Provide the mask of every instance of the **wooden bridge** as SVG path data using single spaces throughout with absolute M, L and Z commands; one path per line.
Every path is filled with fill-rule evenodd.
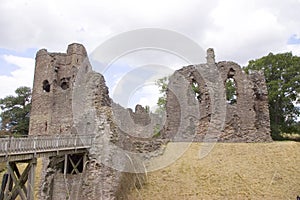
M 0 200 L 7 200 L 16 199 L 19 195 L 22 200 L 34 200 L 34 182 L 36 163 L 36 159 L 42 157 L 65 156 L 64 163 L 64 174 L 66 174 L 68 169 L 68 164 L 72 166 L 71 174 L 75 173 L 79 173 L 78 166 L 81 163 L 85 163 L 87 151 L 92 146 L 94 139 L 94 135 L 45 135 L 41 136 L 15 137 L 0 138 L 0 162 L 7 162 L 7 171 L 3 176 L 0 194 Z M 22 174 L 18 168 L 16 163 L 28 163 Z M 77 157 L 76 161 L 71 160 L 73 155 L 81 155 L 80 159 Z

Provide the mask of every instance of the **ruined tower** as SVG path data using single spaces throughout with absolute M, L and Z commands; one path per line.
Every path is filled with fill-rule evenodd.
M 84 72 L 86 73 L 92 69 L 87 59 L 87 53 L 83 45 L 74 43 L 69 45 L 66 53 L 50 53 L 45 49 L 39 50 L 36 55 L 36 61 L 32 99 L 32 106 L 30 120 L 30 135 L 57 134 L 68 134 L 72 132 L 73 117 L 72 114 L 72 92 L 77 73 L 80 68 L 84 68 Z
M 117 145 L 122 146 L 123 142 L 118 142 L 119 138 L 117 126 L 113 123 L 111 101 L 108 94 L 108 89 L 105 83 L 104 77 L 100 74 L 93 71 L 88 59 L 86 50 L 82 44 L 70 44 L 67 49 L 67 53 L 51 53 L 44 49 L 38 51 L 36 55 L 36 61 L 32 100 L 32 106 L 30 120 L 30 135 L 53 135 L 54 137 L 66 134 L 95 134 L 93 146 L 85 152 L 80 154 L 57 155 L 49 158 L 42 158 L 41 180 L 38 195 L 39 199 L 44 199 L 48 200 L 57 199 L 120 199 L 124 197 L 133 185 L 136 185 L 137 179 L 140 183 L 143 178 L 143 173 L 139 174 L 131 173 L 124 173 L 125 168 L 129 171 L 138 169 L 138 166 L 134 165 L 128 160 L 117 160 L 123 170 L 112 169 L 114 153 L 113 148 Z M 72 166 L 71 161 L 77 161 L 76 168 L 80 169 L 75 172 L 66 166 Z M 130 139 L 125 143 L 130 147 L 132 147 Z M 105 158 L 105 163 L 101 162 L 103 158 Z

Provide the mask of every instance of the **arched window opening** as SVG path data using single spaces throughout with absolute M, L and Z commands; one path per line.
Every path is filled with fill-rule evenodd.
M 201 96 L 202 94 L 201 93 L 199 84 L 195 81 L 193 81 L 191 85 L 193 91 L 195 95 L 195 98 L 199 101 L 201 102 Z
M 43 87 L 42 87 L 44 92 L 50 92 L 51 85 L 50 84 L 48 80 L 44 80 L 43 83 Z
M 61 87 L 64 91 L 65 90 L 69 88 L 69 79 L 67 78 L 62 78 L 61 81 Z
M 228 73 L 228 78 L 233 78 L 235 74 L 235 70 L 232 68 L 231 67 Z
M 237 103 L 237 89 L 235 81 L 233 78 L 228 78 L 225 83 L 226 93 L 226 97 L 227 103 L 232 105 L 233 104 Z

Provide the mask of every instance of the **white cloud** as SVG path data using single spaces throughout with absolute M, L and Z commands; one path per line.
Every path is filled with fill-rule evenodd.
M 158 86 L 157 87 L 154 83 L 152 84 L 145 85 L 135 91 L 132 92 L 128 100 L 128 105 L 125 106 L 127 106 L 134 109 L 136 104 L 139 104 L 143 106 L 150 106 L 150 110 L 154 112 L 157 105 L 157 101 L 159 97 L 161 94 L 159 93 Z
M 33 83 L 34 71 L 34 59 L 28 58 L 20 57 L 9 55 L 3 55 L 3 59 L 7 62 L 11 64 L 16 65 L 18 68 L 14 71 L 11 72 L 11 76 L 0 76 L 0 98 L 6 97 L 6 96 L 14 94 L 14 92 L 18 87 L 23 86 L 27 86 L 32 88 Z
M 279 15 L 274 11 L 265 8 L 263 4 L 260 4 L 260 1 L 248 1 L 229 0 L 225 1 L 220 1 L 220 3 L 211 14 L 213 21 L 214 28 L 206 30 L 205 44 L 213 46 L 217 51 L 216 53 L 219 58 L 227 60 L 234 60 L 243 64 L 252 58 L 257 58 L 271 51 L 276 51 L 280 49 L 284 46 L 286 46 L 287 41 L 291 34 L 286 26 L 285 21 L 279 21 Z
M 6 27 L 0 31 L 0 46 L 7 48 L 27 48 L 28 46 L 41 47 L 46 47 L 52 50 L 64 50 L 67 44 L 75 41 L 84 43 L 90 51 L 106 39 L 118 33 L 134 29 L 148 27 L 155 27 L 171 29 L 193 36 L 204 28 L 206 21 L 207 15 L 214 6 L 216 1 L 207 2 L 194 0 L 184 3 L 182 1 L 164 0 L 166 1 L 154 0 L 149 2 L 134 0 L 123 1 L 113 0 L 94 1 L 90 0 L 75 2 L 71 0 L 62 1 L 58 0 L 45 1 L 33 0 L 23 2 L 16 0 L 6 1 L 1 3 L 0 8 L 1 17 L 0 22 L 1 27 Z M 200 26 L 198 30 L 195 25 Z
M 156 0 L 150 1 L 128 0 L 124 1 L 118 0 L 90 0 L 75 2 L 71 0 L 53 0 L 49 1 L 29 0 L 25 1 L 12 0 L 0 2 L 0 48 L 19 50 L 31 48 L 46 48 L 50 51 L 64 52 L 69 43 L 78 42 L 85 45 L 89 53 L 107 39 L 122 32 L 134 29 L 152 27 L 170 29 L 186 35 L 205 48 L 214 47 L 217 60 L 232 60 L 244 65 L 248 60 L 258 58 L 272 52 L 277 53 L 291 50 L 295 54 L 300 55 L 300 45 L 288 45 L 287 41 L 293 35 L 300 35 L 300 0 L 267 0 L 263 1 L 257 0 L 216 0 L 208 1 L 190 0 L 186 1 L 168 0 Z M 34 62 L 32 57 L 30 67 L 25 69 L 26 59 L 11 57 L 6 57 L 7 62 L 14 63 L 20 67 L 12 73 L 12 77 L 4 76 L 0 77 L 1 84 L 0 89 L 1 95 L 13 91 L 20 85 L 32 85 L 33 70 Z M 154 62 L 162 65 L 166 63 Z
M 45 1 L 33 0 L 23 1 L 12 0 L 2 2 L 0 6 L 0 27 L 6 27 L 0 30 L 0 46 L 6 48 L 23 48 L 34 47 L 39 48 L 44 47 L 52 51 L 65 51 L 67 44 L 74 42 L 79 42 L 84 44 L 90 52 L 105 40 L 118 33 L 134 29 L 148 27 L 154 27 L 170 29 L 184 34 L 206 47 L 215 47 L 218 59 L 232 59 L 241 62 L 258 57 L 273 50 L 286 49 L 280 47 L 285 46 L 289 36 L 300 33 L 300 11 L 300 3 L 294 0 L 269 0 L 263 1 L 255 0 L 251 1 L 243 0 L 220 0 L 204 1 L 192 0 L 186 1 L 166 0 L 162 1 L 158 0 L 148 1 L 129 0 L 125 1 L 113 0 L 94 1 L 90 0 L 76 2 L 69 0 L 62 1 L 58 0 Z

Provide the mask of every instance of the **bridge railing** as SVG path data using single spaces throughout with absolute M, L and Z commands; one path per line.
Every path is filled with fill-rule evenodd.
M 20 137 L 16 138 L 14 137 L 4 138 L 0 138 L 0 155 L 7 155 L 15 153 L 37 152 L 61 150 L 65 149 L 88 148 L 92 146 L 94 135 L 73 135 L 42 135 L 36 136 Z

